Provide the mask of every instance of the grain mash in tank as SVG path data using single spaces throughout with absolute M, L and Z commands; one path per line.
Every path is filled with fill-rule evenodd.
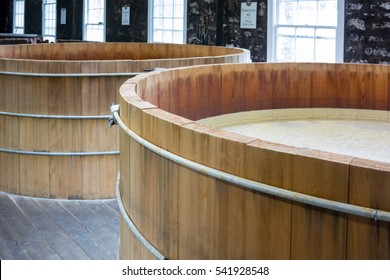
M 346 155 L 383 162 L 390 163 L 390 123 L 388 111 L 359 110 L 351 109 L 277 109 L 275 110 L 264 110 L 244 112 L 224 115 L 200 120 L 199 122 L 205 125 L 276 143 L 297 147 L 301 147 Z

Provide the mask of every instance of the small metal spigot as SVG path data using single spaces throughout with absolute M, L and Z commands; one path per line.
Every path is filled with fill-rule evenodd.
M 108 127 L 110 128 L 114 125 L 118 124 L 118 123 L 114 115 L 119 112 L 119 105 L 117 104 L 111 104 L 110 110 L 113 115 L 109 117 Z
M 117 124 L 117 122 L 114 116 L 110 116 L 112 117 L 109 117 L 108 123 L 108 127 L 111 128 L 112 126 Z

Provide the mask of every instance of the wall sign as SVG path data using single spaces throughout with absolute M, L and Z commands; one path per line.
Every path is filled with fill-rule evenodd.
M 257 23 L 257 2 L 248 1 L 246 2 L 242 2 L 241 5 L 241 13 L 240 28 L 243 29 L 256 29 Z
M 130 5 L 128 4 L 126 4 L 122 6 L 122 25 L 130 25 Z
M 61 8 L 60 24 L 65 25 L 66 23 L 66 8 Z

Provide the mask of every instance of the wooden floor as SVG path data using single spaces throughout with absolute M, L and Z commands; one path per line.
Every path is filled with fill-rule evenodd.
M 33 259 L 42 260 L 62 259 L 67 260 L 109 260 L 118 259 L 119 239 L 119 211 L 116 199 L 90 201 L 71 200 L 58 200 L 34 198 L 13 195 L 0 192 L 0 260 L 14 260 L 18 259 L 27 260 Z

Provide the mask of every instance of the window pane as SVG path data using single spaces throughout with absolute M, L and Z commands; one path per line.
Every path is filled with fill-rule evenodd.
M 173 32 L 169 30 L 165 30 L 163 34 L 163 42 L 169 43 L 173 42 Z
M 153 20 L 152 41 L 156 42 L 177 43 L 183 43 L 184 21 L 184 0 L 153 0 Z
M 184 12 L 184 5 L 180 4 L 176 5 L 174 7 L 174 17 L 177 18 L 183 18 Z M 181 0 L 180 2 L 182 2 Z
M 334 62 L 336 58 L 336 50 L 335 46 L 336 40 L 336 31 L 333 29 L 318 29 L 316 33 L 316 62 Z
M 183 28 L 183 19 L 175 19 L 174 22 L 174 30 L 182 30 Z
M 317 39 L 316 44 L 316 62 L 334 62 L 336 58 L 335 55 L 335 39 Z
M 161 30 L 155 30 L 154 33 L 154 38 L 153 38 L 155 42 L 163 42 L 163 31 Z
M 295 2 L 283 2 L 280 4 L 279 15 L 279 24 L 297 24 L 297 3 Z
M 173 28 L 173 19 L 167 18 L 164 20 L 164 29 L 167 30 L 169 29 L 170 30 L 174 29 Z
M 167 18 L 169 17 L 173 17 L 173 5 L 165 5 L 164 8 L 164 14 L 163 16 Z
M 317 38 L 321 38 L 334 39 L 336 38 L 336 30 L 334 29 L 317 29 L 316 34 Z
M 277 50 L 276 57 L 277 61 L 294 61 L 295 44 L 295 40 L 296 28 L 282 27 L 278 29 Z
M 18 1 L 14 4 L 16 4 L 16 13 L 18 14 L 23 13 L 24 7 L 24 1 Z
M 277 12 L 275 57 L 279 61 L 327 61 L 335 61 L 335 53 L 337 18 L 337 0 L 276 0 L 275 3 Z
M 295 37 L 296 29 L 295 27 L 281 27 L 279 28 L 278 29 L 278 36 L 282 36 Z
M 154 17 L 163 17 L 164 13 L 162 12 L 164 11 L 163 8 L 165 8 L 161 5 L 158 5 L 154 7 Z
M 87 25 L 87 36 L 88 40 L 93 41 L 103 41 L 103 29 L 102 25 Z
M 317 2 L 315 1 L 299 1 L 298 4 L 298 13 L 297 11 L 298 17 L 298 25 L 316 25 L 317 23 Z
M 307 62 L 314 61 L 314 38 L 307 38 L 297 37 L 296 42 L 296 46 L 295 61 L 300 62 Z
M 88 17 L 88 23 L 94 23 L 96 24 L 100 22 L 103 22 L 103 18 L 102 11 L 100 10 L 89 10 Z
M 105 20 L 104 18 L 105 0 L 86 0 L 86 6 L 85 4 L 86 10 L 86 34 L 85 39 L 92 41 L 100 41 L 100 42 L 104 41 L 104 24 Z
M 179 31 L 175 31 L 173 34 L 174 38 L 173 36 L 173 43 L 177 43 L 178 44 L 182 43 L 183 39 L 183 32 Z
M 309 37 L 313 38 L 315 34 L 315 29 L 313 28 L 297 28 L 296 31 L 297 37 Z
M 317 44 L 315 33 L 315 29 L 313 28 L 297 28 L 296 50 L 296 55 L 295 53 L 296 61 L 301 62 L 305 62 L 316 61 L 315 50 L 316 42 Z
M 163 27 L 163 20 L 161 19 L 154 19 L 154 28 L 157 29 L 162 29 Z
M 17 34 L 23 34 L 24 32 L 24 8 L 25 4 L 24 0 L 15 0 L 14 3 L 14 28 L 13 32 Z
M 318 25 L 338 26 L 337 25 L 337 1 L 319 1 L 318 4 Z
M 48 41 L 53 42 L 55 41 L 56 33 L 56 0 L 48 0 L 44 3 L 43 24 L 43 39 L 46 40 L 50 40 Z

